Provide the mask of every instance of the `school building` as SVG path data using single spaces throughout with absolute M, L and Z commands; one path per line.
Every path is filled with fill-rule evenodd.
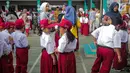
M 15 8 L 23 9 L 24 8 L 33 8 L 37 9 L 42 2 L 49 2 L 51 6 L 52 5 L 63 5 L 64 3 L 73 5 L 76 9 L 80 8 L 81 7 L 88 9 L 94 7 L 95 7 L 99 8 L 100 6 L 100 0 L 0 0 L 0 4 L 1 6 L 6 5 L 4 6 L 9 7 L 11 4 L 11 6 L 15 6 Z

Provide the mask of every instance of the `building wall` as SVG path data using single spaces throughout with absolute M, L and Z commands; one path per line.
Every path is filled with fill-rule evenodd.
M 36 0 L 11 0 L 10 3 L 10 5 L 15 6 L 17 8 L 19 8 L 21 6 L 23 8 L 27 8 L 25 7 L 32 8 L 37 8 L 37 4 Z M 64 5 L 62 4 L 67 3 L 67 0 L 41 0 L 41 3 L 46 1 L 47 2 L 51 3 L 49 4 L 52 5 Z M 85 0 L 73 0 L 72 5 L 73 3 L 73 5 L 77 10 L 79 7 L 83 7 L 84 1 Z M 0 4 L 1 6 L 6 5 L 6 1 L 0 0 Z
M 37 2 L 36 1 L 38 0 L 11 0 L 10 3 L 10 5 L 16 6 L 16 8 L 20 7 L 20 6 L 24 7 L 37 8 Z M 67 0 L 41 0 L 41 4 L 43 2 L 48 2 L 52 5 L 64 5 L 62 4 L 67 3 Z M 82 7 L 83 9 L 84 1 L 85 0 L 72 0 L 72 2 L 73 6 L 77 9 Z M 95 2 L 96 8 L 100 8 L 100 0 L 92 0 Z M 6 5 L 6 1 L 4 0 L 0 0 L 0 5 L 3 6 L 1 5 Z M 87 2 L 88 5 L 88 9 L 90 6 L 90 0 L 88 0 L 88 4 Z

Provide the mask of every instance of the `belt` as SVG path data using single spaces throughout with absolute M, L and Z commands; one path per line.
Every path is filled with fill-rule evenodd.
M 0 58 L 7 57 L 8 57 L 8 55 L 4 55 L 6 54 L 2 55 L 2 57 Z
M 59 54 L 67 54 L 75 52 L 73 51 L 69 52 L 64 52 Z
M 110 49 L 114 50 L 113 49 L 113 48 L 106 46 L 97 45 L 97 47 L 102 47 Z
M 42 51 L 46 50 L 46 48 L 43 48 Z
M 27 48 L 28 50 L 28 47 L 21 47 L 23 48 L 19 47 L 16 47 L 16 49 L 22 49 Z
M 121 42 L 121 44 L 126 44 L 126 42 Z

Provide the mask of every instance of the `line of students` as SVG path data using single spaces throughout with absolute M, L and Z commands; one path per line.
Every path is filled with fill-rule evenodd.
M 15 23 L 11 22 L 7 22 L 4 24 L 5 23 L 0 23 L 0 44 L 1 42 L 0 48 L 1 46 L 0 51 L 1 49 L 0 53 L 1 51 L 0 56 L 0 73 L 14 73 L 13 58 L 13 54 L 11 53 L 16 49 L 16 73 L 27 73 L 27 69 L 28 57 L 28 41 L 26 35 L 24 33 L 25 30 L 24 25 L 25 27 L 24 22 L 22 19 L 17 19 Z M 15 49 L 14 48 L 15 45 Z

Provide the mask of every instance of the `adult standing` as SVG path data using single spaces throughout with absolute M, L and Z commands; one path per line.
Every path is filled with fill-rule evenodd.
M 85 36 L 89 35 L 89 31 L 88 18 L 88 14 L 83 14 L 81 18 L 80 16 L 81 29 L 81 34 Z
M 62 9 L 61 13 L 64 14 L 66 13 L 65 8 L 66 10 L 67 4 L 65 2 L 62 7 Z
M 110 11 L 106 13 L 106 14 L 111 16 L 112 18 L 112 24 L 116 26 L 116 25 L 121 24 L 122 24 L 123 20 L 122 22 L 122 17 L 118 9 L 119 8 L 119 4 L 117 2 L 113 2 L 110 7 L 109 10 Z M 120 21 L 121 21 L 121 22 L 120 23 Z
M 19 19 L 23 19 L 25 23 L 27 19 L 27 9 L 23 9 L 22 13 L 20 15 Z
M 49 11 L 48 13 L 49 9 L 49 3 L 45 2 L 41 5 L 40 9 L 41 11 L 40 16 L 40 20 L 47 19 L 49 19 Z
M 92 8 L 92 9 L 89 14 L 89 21 L 90 19 L 89 23 L 90 29 L 89 27 L 90 31 L 90 32 L 94 31 L 95 28 L 93 27 L 96 25 L 93 24 L 96 18 L 96 13 L 95 8 Z

